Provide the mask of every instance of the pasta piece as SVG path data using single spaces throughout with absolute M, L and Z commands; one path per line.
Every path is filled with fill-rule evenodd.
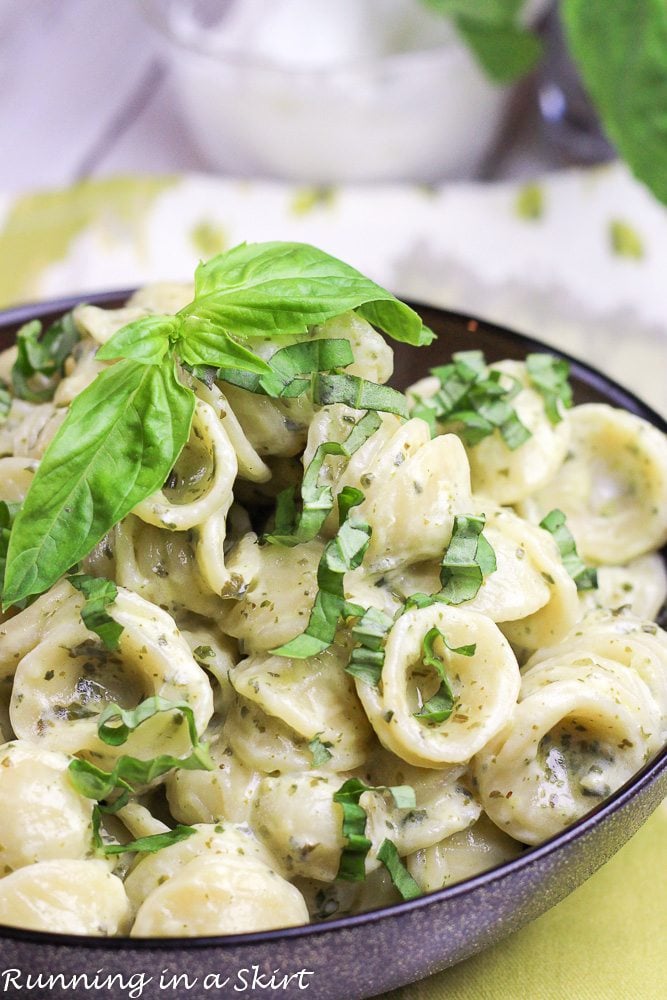
M 134 292 L 127 302 L 128 307 L 136 307 L 150 313 L 171 315 L 175 314 L 191 302 L 194 295 L 194 288 L 191 283 L 163 282 L 155 282 L 147 285 Z
M 495 624 L 477 612 L 436 604 L 426 608 L 411 610 L 403 615 L 392 628 L 386 643 L 381 685 L 375 688 L 357 678 L 357 691 L 371 723 L 383 745 L 402 759 L 417 766 L 439 768 L 468 761 L 506 724 L 517 698 L 520 682 L 519 668 L 511 648 Z M 475 645 L 475 652 L 470 657 L 453 651 L 437 640 L 437 649 L 454 692 L 455 702 L 452 714 L 444 722 L 432 723 L 416 718 L 415 714 L 439 687 L 439 680 L 434 670 L 424 667 L 422 660 L 422 640 L 432 628 L 438 628 L 452 648 Z
M 468 462 L 461 441 L 453 435 L 445 435 L 431 440 L 427 427 L 422 421 L 412 420 L 402 426 L 359 480 L 366 499 L 353 513 L 352 519 L 364 520 L 373 528 L 365 563 L 370 572 L 383 572 L 402 563 L 417 561 L 442 554 L 451 537 L 455 516 L 470 511 L 472 505 Z M 341 477 L 342 483 L 348 485 L 347 471 Z
M 211 825 L 200 824 L 195 827 L 196 833 L 181 841 L 141 858 L 126 877 L 125 888 L 133 907 L 137 908 L 161 885 L 178 874 L 194 859 L 204 857 L 219 857 L 232 861 L 237 860 L 240 866 L 246 861 L 274 869 L 278 867 L 276 860 L 247 827 L 230 823 Z
M 66 360 L 64 370 L 65 374 L 57 386 L 53 398 L 54 404 L 58 407 L 65 407 L 70 405 L 76 396 L 91 384 L 97 376 L 108 366 L 106 362 L 98 361 L 96 356 L 99 345 L 92 337 L 86 337 L 75 345 L 71 356 Z
M 357 699 L 353 679 L 343 671 L 349 655 L 347 649 L 333 646 L 318 656 L 305 660 L 296 660 L 275 656 L 256 655 L 238 664 L 230 673 L 231 682 L 237 692 L 258 705 L 269 715 L 279 719 L 299 736 L 310 742 L 316 735 L 328 747 L 331 758 L 327 765 L 334 771 L 350 770 L 361 765 L 366 757 L 373 732 Z
M 595 655 L 632 669 L 648 688 L 663 718 L 663 724 L 667 726 L 667 634 L 652 621 L 640 619 L 630 614 L 614 615 L 601 611 L 590 614 L 556 646 L 540 650 L 529 659 L 524 672 L 524 681 L 528 682 L 535 671 L 543 665 L 571 655 Z
M 267 774 L 287 773 L 307 770 L 312 764 L 312 754 L 308 747 L 308 741 L 276 717 L 269 716 L 256 704 L 238 696 L 224 723 L 224 736 L 240 762 L 249 769 Z
M 75 325 L 83 337 L 91 337 L 98 345 L 103 345 L 117 332 L 128 324 L 144 317 L 148 314 L 149 310 L 137 305 L 126 305 L 115 309 L 103 308 L 88 304 L 78 304 L 73 311 Z
M 226 602 L 221 614 L 221 626 L 226 633 L 239 639 L 241 647 L 246 653 L 262 652 L 280 646 L 305 629 L 317 591 L 316 573 L 323 547 L 322 543 L 316 540 L 290 548 L 271 545 L 259 546 L 255 535 L 249 535 L 244 538 L 228 557 L 227 564 L 230 572 L 244 581 L 242 594 L 236 602 Z
M 202 523 L 222 508 L 228 509 L 231 503 L 233 483 L 237 472 L 236 454 L 223 427 L 214 410 L 208 404 L 197 400 L 190 439 L 178 460 L 173 473 L 175 485 L 159 491 L 138 504 L 133 513 L 150 524 L 174 530 L 186 530 Z
M 24 457 L 12 456 L 0 458 L 0 500 L 12 503 L 20 503 L 24 500 L 31 483 L 38 464 L 35 459 Z
M 192 532 L 161 529 L 145 523 L 132 513 L 117 524 L 82 563 L 85 572 L 115 580 L 121 586 L 169 612 L 178 622 L 183 621 L 191 612 L 214 620 L 219 615 L 222 603 L 204 577 L 197 562 L 194 536 Z
M 198 732 L 204 732 L 213 711 L 213 694 L 205 672 L 199 667 L 170 615 L 129 591 L 119 590 L 116 600 L 109 608 L 110 615 L 123 627 L 118 652 L 107 651 L 78 619 L 83 597 L 78 594 L 65 606 L 77 614 L 77 618 L 64 618 L 46 631 L 42 639 L 33 639 L 33 648 L 23 655 L 16 670 L 10 713 L 13 728 L 19 737 L 38 741 L 43 746 L 71 753 L 87 752 L 108 763 L 121 753 L 144 758 L 154 756 L 155 745 L 163 752 L 181 755 L 189 750 L 189 738 L 183 717 L 176 726 L 172 715 L 161 713 L 143 723 L 121 747 L 109 747 L 97 737 L 97 717 L 110 702 L 132 707 L 148 696 L 159 695 L 167 700 L 187 702 L 192 707 Z M 6 628 L 34 609 L 30 608 L 8 624 Z
M 114 936 L 127 933 L 130 922 L 130 906 L 121 880 L 109 871 L 105 862 L 96 860 L 52 860 L 30 865 L 0 880 L 0 924 L 32 930 L 99 937 Z
M 389 381 L 394 369 L 392 349 L 382 335 L 376 331 L 372 325 L 354 311 L 349 311 L 331 319 L 312 329 L 313 339 L 343 339 L 349 341 L 354 357 L 354 363 L 346 368 L 346 372 L 376 383 L 383 384 Z
M 646 620 L 653 620 L 657 617 L 667 598 L 667 572 L 663 558 L 658 553 L 650 553 L 632 560 L 624 566 L 602 566 L 597 569 L 598 588 L 594 590 L 583 591 L 579 596 L 584 610 L 588 612 L 598 608 L 612 610 L 627 609 L 631 614 Z
M 238 467 L 238 473 L 241 478 L 256 483 L 266 483 L 272 474 L 269 467 L 261 458 L 246 435 L 228 399 L 215 384 L 210 387 L 201 382 L 195 382 L 193 386 L 199 398 L 211 406 L 216 413 L 223 427 L 236 454 Z
M 70 758 L 64 754 L 46 751 L 26 741 L 20 740 L 0 747 L 0 814 L 2 818 L 2 834 L 0 838 L 0 873 L 5 874 L 36 862 L 58 859 L 80 859 L 90 855 L 92 848 L 92 801 L 78 794 L 69 780 L 68 769 Z
M 432 892 L 449 885 L 454 884 L 495 867 L 520 855 L 523 846 L 498 829 L 486 816 L 482 815 L 473 825 L 444 839 L 440 842 L 410 855 L 407 860 L 407 869 L 424 892 Z
M 494 551 L 497 569 L 485 576 L 475 597 L 458 606 L 481 612 L 496 622 L 522 622 L 528 618 L 533 629 L 542 621 L 548 618 L 556 634 L 563 634 L 577 620 L 579 609 L 576 597 L 576 587 L 565 571 L 555 543 L 544 531 L 526 523 L 510 510 L 497 507 L 494 503 L 475 498 L 472 509 L 485 511 L 486 521 L 484 535 Z M 440 559 L 398 569 L 387 574 L 388 581 L 405 600 L 413 593 L 433 594 L 440 590 Z M 538 642 L 544 629 L 539 628 Z M 545 631 L 550 634 L 548 623 Z
M 230 672 L 239 660 L 238 650 L 235 642 L 212 625 L 204 627 L 196 619 L 186 623 L 179 631 L 187 643 L 196 662 L 205 669 L 208 675 L 214 679 L 213 689 L 215 704 L 215 712 L 220 716 L 225 716 L 234 698 L 234 690 L 230 678 Z
M 636 415 L 601 404 L 586 404 L 572 409 L 566 418 L 571 428 L 571 443 L 567 458 L 556 479 L 521 505 L 518 512 L 530 520 L 540 520 L 548 510 L 557 507 L 565 513 L 580 556 L 585 560 L 605 565 L 622 564 L 663 545 L 667 539 L 667 438 L 656 428 Z
M 392 786 L 409 785 L 415 792 L 416 805 L 414 809 L 399 809 L 391 799 L 385 801 L 378 796 L 369 797 L 367 812 L 378 828 L 384 821 L 387 836 L 393 841 L 400 855 L 404 856 L 437 843 L 459 831 L 467 829 L 479 818 L 481 807 L 466 786 L 463 766 L 456 766 L 441 770 L 417 768 L 382 749 L 372 755 L 363 773 L 363 780 L 374 786 Z
M 0 456 L 20 456 L 29 459 L 40 459 L 66 417 L 66 411 L 55 407 L 52 402 L 33 403 L 18 399 L 13 399 L 7 420 L 0 427 Z
M 638 677 L 601 658 L 572 656 L 566 668 L 550 675 L 533 676 L 530 685 L 526 681 L 526 695 L 517 706 L 510 724 L 474 759 L 474 774 L 484 809 L 495 824 L 521 843 L 536 844 L 561 831 L 624 783 L 659 746 L 659 714 L 647 688 Z
M 209 741 L 209 751 L 216 765 L 214 771 L 194 770 L 175 770 L 168 775 L 166 781 L 166 791 L 171 812 L 178 822 L 187 824 L 204 823 L 216 823 L 222 820 L 238 823 L 249 823 L 252 803 L 262 776 L 244 764 L 231 747 L 219 736 L 211 737 L 208 731 L 206 737 Z
M 297 889 L 266 865 L 245 859 L 212 856 L 196 858 L 166 882 L 154 890 L 139 909 L 131 933 L 131 937 L 211 936 L 259 931 L 305 924 L 309 919 L 305 901 Z
M 327 882 L 335 880 L 345 842 L 342 831 L 343 809 L 332 797 L 344 780 L 341 775 L 330 775 L 317 771 L 263 778 L 253 805 L 252 825 L 257 834 L 284 866 L 290 877 L 299 875 Z M 360 799 L 360 807 L 368 811 L 369 802 L 376 800 L 376 807 L 370 815 L 365 834 L 373 845 L 366 859 L 366 871 L 370 872 L 380 865 L 375 856 L 386 834 L 384 797 L 374 792 L 364 792 Z

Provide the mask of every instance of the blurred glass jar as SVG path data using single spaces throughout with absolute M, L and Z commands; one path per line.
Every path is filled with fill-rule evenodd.
M 497 135 L 511 88 L 490 83 L 447 19 L 432 12 L 418 0 L 143 0 L 141 6 L 168 44 L 176 89 L 196 142 L 210 165 L 237 175 L 275 177 L 323 184 L 353 181 L 407 180 L 425 183 L 474 175 Z

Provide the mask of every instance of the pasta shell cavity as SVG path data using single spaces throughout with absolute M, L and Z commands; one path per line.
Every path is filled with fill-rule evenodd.
M 572 431 L 570 449 L 557 477 L 548 484 L 548 488 L 527 500 L 518 510 L 524 516 L 538 521 L 550 508 L 558 507 L 564 512 L 582 558 L 604 565 L 618 565 L 659 547 L 667 541 L 667 438 L 658 430 L 636 415 L 601 404 L 587 404 L 573 408 L 566 417 Z
M 484 810 L 500 828 L 522 843 L 536 844 L 557 833 L 626 781 L 659 745 L 659 712 L 646 686 L 628 670 L 599 657 L 574 655 L 533 668 L 528 674 L 510 726 L 475 757 L 474 773 Z
M 61 603 L 59 620 L 52 617 L 42 637 L 34 637 L 20 657 L 15 674 L 10 711 L 11 723 L 18 737 L 37 740 L 41 745 L 71 753 L 94 753 L 107 760 L 122 752 L 143 758 L 154 756 L 154 746 L 175 754 L 188 752 L 189 740 L 183 716 L 162 712 L 142 724 L 119 749 L 107 746 L 97 737 L 97 718 L 109 702 L 131 708 L 147 697 L 158 695 L 168 700 L 188 702 L 193 711 L 198 731 L 203 733 L 213 712 L 213 694 L 204 670 L 196 662 L 170 615 L 129 591 L 119 590 L 115 603 L 108 610 L 123 628 L 117 653 L 105 649 L 78 618 L 83 598 L 78 593 Z M 47 595 L 4 627 L 13 636 L 26 629 L 21 616 L 39 620 L 38 605 L 43 601 L 47 606 L 54 600 Z
M 438 604 L 405 613 L 392 628 L 386 644 L 381 686 L 373 687 L 361 680 L 357 680 L 357 691 L 371 723 L 383 745 L 404 760 L 418 766 L 439 768 L 468 761 L 504 726 L 513 709 L 519 691 L 520 679 L 518 664 L 509 644 L 495 624 L 479 613 Z M 415 714 L 439 687 L 439 679 L 433 668 L 425 668 L 422 659 L 422 643 L 426 633 L 436 627 L 446 638 L 447 646 L 437 638 L 434 648 L 441 658 L 455 696 L 453 712 L 444 722 L 433 723 L 417 718 Z M 476 647 L 472 655 L 464 655 L 451 650 L 470 645 Z
M 137 505 L 133 512 L 147 523 L 173 530 L 186 530 L 201 524 L 210 516 L 231 503 L 233 485 L 237 471 L 236 454 L 221 423 L 212 407 L 201 400 L 197 400 L 190 439 L 178 460 L 172 474 L 165 487 Z

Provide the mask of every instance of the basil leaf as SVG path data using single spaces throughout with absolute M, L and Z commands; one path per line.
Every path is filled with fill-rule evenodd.
M 171 830 L 161 833 L 142 837 L 124 844 L 104 844 L 99 835 L 99 830 L 101 815 L 100 807 L 94 807 L 94 840 L 97 850 L 106 856 L 114 856 L 129 853 L 140 853 L 145 854 L 154 853 L 187 839 L 197 832 L 195 828 L 179 824 Z
M 19 504 L 4 501 L 0 501 L 0 593 L 5 574 L 6 560 L 12 527 L 20 506 Z
M 366 836 L 367 813 L 358 803 L 363 792 L 390 792 L 397 807 L 409 809 L 415 808 L 416 803 L 414 790 L 409 786 L 369 786 L 358 779 L 352 778 L 347 780 L 333 796 L 333 801 L 341 805 L 343 810 L 343 824 L 342 831 L 347 842 L 341 854 L 336 880 L 363 881 L 365 877 L 365 860 L 372 843 Z
M 87 628 L 98 635 L 107 649 L 112 650 L 118 650 L 120 637 L 124 628 L 106 613 L 106 608 L 116 600 L 118 591 L 115 583 L 109 579 L 98 578 L 84 574 L 78 574 L 74 576 L 69 576 L 68 580 L 73 587 L 83 594 L 86 599 L 81 612 L 81 619 Z
M 188 438 L 195 404 L 195 395 L 178 381 L 172 360 L 168 358 L 159 367 L 130 360 L 123 360 L 101 373 L 93 383 L 74 399 L 66 418 L 43 457 L 13 528 L 9 546 L 3 602 L 5 607 L 33 593 L 40 593 L 52 585 L 66 570 L 84 557 L 109 529 L 131 511 L 134 506 L 162 486 Z
M 392 881 L 404 900 L 414 899 L 423 895 L 422 890 L 406 869 L 401 860 L 395 845 L 391 840 L 385 839 L 377 852 L 377 857 L 388 871 Z
M 482 351 L 470 351 L 454 353 L 452 363 L 432 369 L 430 373 L 439 379 L 440 387 L 429 399 L 419 399 L 412 409 L 412 415 L 427 420 L 433 436 L 437 432 L 436 423 L 462 424 L 457 432 L 467 446 L 472 447 L 498 429 L 509 449 L 514 450 L 531 437 L 531 433 L 522 423 L 510 403 L 522 389 L 520 381 L 496 370 L 486 371 L 486 363 Z M 502 376 L 505 384 L 500 383 Z
M 270 370 L 269 364 L 252 351 L 240 344 L 214 323 L 188 317 L 182 321 L 182 337 L 179 341 L 176 350 L 184 363 L 196 367 L 204 365 L 219 368 L 228 366 L 259 375 L 269 374 Z
M 527 74 L 538 62 L 542 54 L 542 44 L 536 36 L 519 25 L 512 24 L 484 25 L 466 15 L 459 15 L 455 21 L 457 31 L 468 45 L 487 76 L 496 83 L 509 83 Z
M 308 742 L 308 746 L 311 752 L 313 766 L 317 768 L 327 763 L 333 756 L 330 749 L 333 745 L 329 740 L 324 742 L 319 738 L 323 733 L 318 733 Z
M 333 507 L 333 494 L 330 486 L 317 483 L 324 459 L 330 455 L 344 456 L 349 459 L 381 425 L 381 419 L 375 412 L 368 412 L 356 423 L 344 443 L 326 442 L 319 445 L 304 474 L 301 490 L 302 511 L 298 517 L 294 501 L 295 491 L 293 486 L 280 493 L 277 499 L 276 524 L 274 533 L 264 536 L 269 543 L 292 547 L 315 538 Z
M 562 0 L 561 12 L 568 41 L 586 86 L 600 115 L 605 131 L 638 178 L 649 187 L 660 201 L 667 204 L 667 119 L 664 112 L 664 96 L 667 91 L 667 8 L 662 0 L 576 0 Z
M 18 353 L 11 374 L 14 393 L 17 397 L 32 402 L 41 402 L 49 400 L 53 397 L 58 378 L 62 375 L 65 361 L 80 338 L 71 313 L 68 313 L 51 325 L 42 337 L 42 323 L 38 320 L 30 321 L 18 331 L 16 340 Z M 35 375 L 40 375 L 49 380 L 49 384 L 34 386 L 30 384 Z
M 526 356 L 526 366 L 529 377 L 532 383 L 542 396 L 544 401 L 545 411 L 550 422 L 555 425 L 560 422 L 562 418 L 558 404 L 562 404 L 563 408 L 571 408 L 573 401 L 572 390 L 568 380 L 570 367 L 567 361 L 549 354 L 535 353 Z
M 310 326 L 320 324 L 349 310 L 358 309 L 385 332 L 396 339 L 417 345 L 430 342 L 432 337 L 414 311 L 350 266 L 314 247 L 302 243 L 271 242 L 255 244 L 242 244 L 199 265 L 195 274 L 195 297 L 193 303 L 180 310 L 179 316 L 192 316 L 218 324 L 236 335 L 247 337 L 261 335 L 278 336 L 305 333 Z
M 131 359 L 148 364 L 159 364 L 170 349 L 172 343 L 178 338 L 181 323 L 175 316 L 147 315 L 127 324 L 119 330 L 103 345 L 98 350 L 96 356 L 98 360 L 112 361 L 121 358 Z
M 212 770 L 216 767 L 211 760 L 204 744 L 198 744 L 189 756 L 180 758 L 165 754 L 146 760 L 125 756 L 118 758 L 112 771 L 106 771 L 85 760 L 75 759 L 70 762 L 69 769 L 70 779 L 77 791 L 85 797 L 101 801 L 109 799 L 115 792 L 120 791 L 120 796 L 110 804 L 104 806 L 104 811 L 112 813 L 116 812 L 126 804 L 130 795 L 136 791 L 138 787 L 149 784 L 159 777 L 173 770 Z
M 388 386 L 374 383 L 353 375 L 339 374 L 319 374 L 314 377 L 312 397 L 315 404 L 323 406 L 335 403 L 344 403 L 356 409 L 374 410 L 393 413 L 406 418 L 409 416 L 407 401 L 403 393 Z
M 468 657 L 474 655 L 476 648 L 476 644 L 454 647 L 450 646 L 444 635 L 438 628 L 434 627 L 427 632 L 422 641 L 422 661 L 425 665 L 435 670 L 441 682 L 436 694 L 423 704 L 420 710 L 413 715 L 417 718 L 434 723 L 439 723 L 447 720 L 452 713 L 455 703 L 455 696 L 446 673 L 444 661 L 434 652 L 434 642 L 439 637 L 449 651 Z
M 348 664 L 345 669 L 347 673 L 359 678 L 375 688 L 380 682 L 384 657 L 384 646 L 388 634 L 395 620 L 377 608 L 371 607 L 366 611 L 357 624 L 353 626 L 351 631 L 353 636 L 359 643 L 353 650 Z
M 340 617 L 349 616 L 350 607 L 344 598 L 344 576 L 347 571 L 357 568 L 361 563 L 370 542 L 371 528 L 364 522 L 352 523 L 346 519 L 350 509 L 364 500 L 362 492 L 345 487 L 338 496 L 340 527 L 335 537 L 326 545 L 318 566 L 317 576 L 318 590 L 306 630 L 287 643 L 271 651 L 274 655 L 302 659 L 317 655 L 333 644 Z
M 0 425 L 6 422 L 10 412 L 12 403 L 12 397 L 5 382 L 0 379 Z
M 596 569 L 586 566 L 578 554 L 575 541 L 571 533 L 567 527 L 565 514 L 560 509 L 553 509 L 542 520 L 539 526 L 550 533 L 553 537 L 558 547 L 564 567 L 576 584 L 578 590 L 584 590 L 597 589 L 598 585 L 597 573 Z
M 98 735 L 107 745 L 118 746 L 124 744 L 134 730 L 144 722 L 157 714 L 165 712 L 179 712 L 187 722 L 190 739 L 194 747 L 198 742 L 198 737 L 193 709 L 187 702 L 166 699 L 160 696 L 153 696 L 144 700 L 135 709 L 124 709 L 116 704 L 109 704 L 98 719 Z M 120 724 L 109 725 L 116 720 L 120 720 Z
M 485 576 L 496 570 L 495 553 L 485 538 L 481 552 L 479 542 L 485 522 L 485 515 L 456 515 L 451 539 L 442 560 L 440 575 L 442 590 L 438 596 L 449 604 L 457 605 L 474 598 L 477 594 Z

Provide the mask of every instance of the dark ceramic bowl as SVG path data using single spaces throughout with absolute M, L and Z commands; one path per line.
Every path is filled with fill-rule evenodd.
M 1 970 L 19 970 L 22 978 L 0 980 L 0 988 L 8 995 L 69 999 L 76 995 L 124 999 L 130 996 L 161 1000 L 168 995 L 203 1000 L 213 997 L 254 996 L 311 997 L 320 1000 L 353 1000 L 378 995 L 445 968 L 497 942 L 561 900 L 603 865 L 641 826 L 667 793 L 667 747 L 611 797 L 556 837 L 483 874 L 421 898 L 368 913 L 299 928 L 215 938 L 152 940 L 85 938 L 0 928 Z M 482 348 L 489 360 L 524 357 L 530 351 L 546 349 L 539 342 L 485 322 L 433 308 L 417 306 L 425 321 L 439 334 L 439 340 L 427 351 L 396 344 L 396 384 L 406 386 L 458 349 Z M 570 359 L 576 402 L 603 401 L 636 413 L 667 433 L 667 424 L 636 397 L 590 367 Z M 0 315 L 0 347 L 9 346 L 18 327 L 31 317 L 49 322 L 77 303 L 75 298 L 33 306 L 17 308 Z M 11 983 L 20 986 L 27 973 L 57 977 L 53 986 L 13 992 Z M 120 305 L 127 293 L 87 296 L 86 301 L 108 306 Z M 74 995 L 68 977 L 84 973 L 91 977 L 87 989 L 83 981 Z M 106 976 L 118 976 L 113 987 L 105 988 Z M 180 975 L 179 988 L 168 987 Z

